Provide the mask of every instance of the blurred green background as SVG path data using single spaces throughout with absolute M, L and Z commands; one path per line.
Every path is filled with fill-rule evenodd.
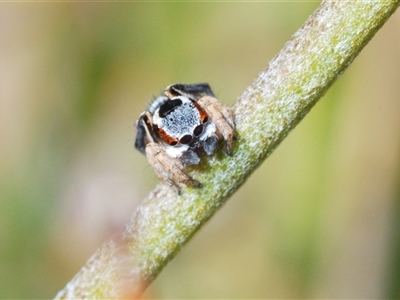
M 135 120 L 151 99 L 170 83 L 209 82 L 222 101 L 230 105 L 277 53 L 317 6 L 318 2 L 298 2 L 232 3 L 0 3 L 0 298 L 51 298 L 66 284 L 100 245 L 122 228 L 134 209 L 158 181 L 146 160 L 133 146 Z M 400 298 L 400 16 L 397 12 L 320 102 L 274 153 L 162 272 L 144 295 L 150 298 Z

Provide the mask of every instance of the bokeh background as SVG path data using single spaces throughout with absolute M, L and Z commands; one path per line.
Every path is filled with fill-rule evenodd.
M 151 99 L 170 83 L 209 82 L 222 101 L 230 105 L 276 54 L 320 3 L 314 2 L 216 3 L 0 3 L 0 298 L 51 298 L 65 285 L 99 246 L 122 228 L 132 212 L 158 181 L 146 160 L 133 146 L 135 120 Z M 362 53 L 304 120 L 246 182 L 243 186 L 161 273 L 145 294 L 148 298 L 400 298 L 400 15 L 398 11 L 366 47 Z

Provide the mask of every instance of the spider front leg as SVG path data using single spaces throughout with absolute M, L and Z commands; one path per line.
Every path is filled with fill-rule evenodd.
M 146 155 L 148 160 L 150 164 L 153 168 L 156 175 L 160 180 L 166 183 L 172 187 L 176 190 L 178 194 L 181 194 L 181 190 L 178 183 L 200 187 L 201 183 L 183 172 L 184 166 L 179 158 L 174 158 L 168 155 L 159 143 L 151 142 L 146 145 Z
M 199 181 L 193 179 L 185 173 L 183 173 L 184 165 L 180 158 L 172 157 L 166 153 L 163 145 L 159 142 L 153 126 L 152 114 L 148 111 L 145 111 L 140 117 L 136 126 L 138 134 L 135 143 L 135 147 L 144 154 L 145 154 L 156 175 L 161 181 L 165 182 L 176 190 L 180 195 L 181 191 L 178 183 L 200 187 L 201 185 Z
M 232 155 L 232 148 L 233 140 L 236 138 L 234 129 L 235 127 L 233 115 L 231 109 L 220 102 L 215 97 L 209 96 L 205 96 L 200 98 L 197 102 L 206 112 L 210 118 L 216 125 L 217 129 L 224 139 L 226 143 L 225 146 L 225 151 L 228 155 Z

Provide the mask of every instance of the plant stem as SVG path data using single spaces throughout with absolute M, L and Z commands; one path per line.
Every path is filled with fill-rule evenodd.
M 201 165 L 190 168 L 190 175 L 202 182 L 203 186 L 199 189 L 186 187 L 180 197 L 172 189 L 162 184 L 158 185 L 135 211 L 119 239 L 112 240 L 102 246 L 64 289 L 55 298 L 125 298 L 138 297 L 168 262 L 193 235 L 243 183 L 257 167 L 279 144 L 309 111 L 333 83 L 344 71 L 367 43 L 397 8 L 400 0 L 382 1 L 324 1 L 292 38 L 246 90 L 233 107 L 238 138 L 233 149 L 233 156 L 229 157 L 221 152 L 211 157 L 204 158 Z

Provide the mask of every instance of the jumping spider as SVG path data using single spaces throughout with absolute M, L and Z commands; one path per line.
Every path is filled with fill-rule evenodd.
M 180 188 L 178 183 L 200 187 L 201 183 L 188 175 L 183 171 L 185 166 L 199 164 L 202 153 L 210 155 L 216 151 L 219 139 L 223 138 L 225 142 L 225 151 L 228 155 L 232 155 L 232 143 L 235 137 L 233 116 L 231 110 L 216 99 L 208 83 L 186 85 L 180 84 L 170 85 L 164 90 L 164 94 L 156 98 L 150 105 L 148 109 L 141 114 L 136 124 L 137 133 L 135 146 L 141 153 L 145 154 L 157 177 L 171 186 L 180 194 Z

